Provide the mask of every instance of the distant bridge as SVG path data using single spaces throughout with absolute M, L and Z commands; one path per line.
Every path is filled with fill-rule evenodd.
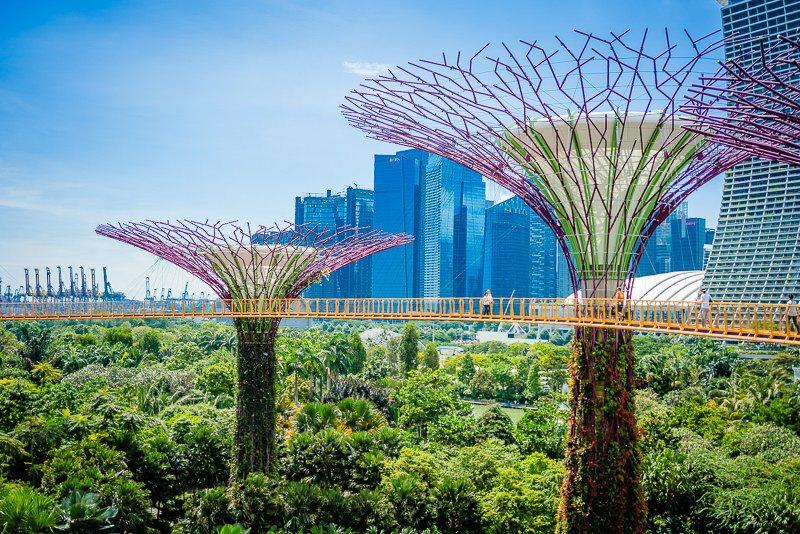
M 593 299 L 570 300 L 560 299 L 495 299 L 491 315 L 482 315 L 479 298 L 417 298 L 413 299 L 303 299 L 281 300 L 212 300 L 41 302 L 0 302 L 0 321 L 39 320 L 70 320 L 152 318 L 225 318 L 258 317 L 420 321 L 428 320 L 502 322 L 527 324 L 605 327 L 626 330 L 700 336 L 731 340 L 800 345 L 800 336 L 787 332 L 786 305 L 776 305 L 720 302 L 712 304 L 709 321 L 706 326 L 699 323 L 700 310 L 696 302 L 668 301 Z

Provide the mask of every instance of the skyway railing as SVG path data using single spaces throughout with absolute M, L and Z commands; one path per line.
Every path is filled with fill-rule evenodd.
M 722 302 L 712 304 L 705 322 L 698 302 L 596 299 L 567 300 L 563 299 L 494 299 L 490 313 L 484 314 L 479 298 L 417 298 L 413 299 L 304 299 L 282 300 L 201 300 L 45 302 L 0 302 L 0 321 L 21 320 L 71 320 L 143 318 L 226 318 L 259 317 L 419 321 L 427 320 L 504 322 L 549 325 L 591 326 L 630 330 L 705 336 L 715 338 L 800 345 L 800 338 L 794 330 L 787 332 L 787 305 Z

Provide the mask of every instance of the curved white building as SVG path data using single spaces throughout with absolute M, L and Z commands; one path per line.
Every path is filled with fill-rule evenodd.
M 674 301 L 696 301 L 703 282 L 704 271 L 679 271 L 639 277 L 634 280 L 631 298 L 635 300 Z M 574 294 L 569 296 L 566 300 L 574 300 Z

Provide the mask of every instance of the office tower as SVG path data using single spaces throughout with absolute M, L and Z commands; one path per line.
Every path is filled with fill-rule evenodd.
M 703 247 L 705 243 L 705 219 L 699 218 L 687 218 L 672 220 L 670 271 L 682 271 L 701 270 L 703 263 Z
M 664 222 L 659 225 L 647 243 L 635 276 L 644 276 L 669 272 L 683 269 L 673 268 L 673 228 L 680 228 L 688 217 L 688 202 L 683 201 L 667 218 Z M 680 225 L 673 225 L 677 221 L 681 221 Z
M 531 244 L 533 240 L 532 211 L 519 197 L 513 197 L 486 209 L 484 273 L 484 288 L 491 290 L 494 297 L 505 298 L 509 297 L 524 298 L 531 296 L 530 286 L 533 272 Z
M 531 255 L 530 284 L 530 296 L 536 298 L 546 298 L 565 297 L 572 293 L 572 288 L 569 279 L 569 271 L 565 256 L 558 245 L 555 234 L 540 217 L 531 211 L 530 216 Z M 561 294 L 558 288 L 559 276 L 565 277 L 565 293 Z M 561 272 L 559 272 L 559 259 L 563 261 Z
M 308 195 L 304 197 L 296 197 L 295 210 L 295 225 L 308 224 L 317 225 L 317 232 L 326 229 L 330 234 L 345 227 L 359 228 L 363 232 L 371 231 L 373 227 L 373 191 L 348 187 L 345 193 L 332 195 L 331 190 L 327 190 L 326 195 Z M 302 295 L 307 298 L 371 298 L 372 257 L 368 257 L 361 261 L 353 263 L 338 270 L 329 277 L 309 287 Z
M 428 153 L 420 150 L 405 150 L 393 155 L 376 155 L 374 161 L 374 229 L 394 234 L 405 233 L 413 235 L 415 239 L 412 243 L 380 252 L 372 257 L 372 294 L 374 298 L 395 297 L 409 298 L 422 296 L 423 229 L 422 225 L 423 213 L 421 190 L 425 177 Z
M 422 297 L 473 297 L 482 295 L 483 275 L 485 209 L 485 184 L 478 173 L 443 157 L 431 154 L 428 158 L 422 190 L 424 202 L 424 222 L 423 239 L 424 253 Z
M 779 302 L 788 292 L 797 291 L 796 273 L 800 267 L 800 189 L 800 168 L 754 158 L 733 168 L 725 177 L 718 227 L 707 266 L 705 283 L 716 300 L 760 302 Z M 777 34 L 797 40 L 800 35 L 800 0 L 722 0 L 721 5 L 724 37 L 737 36 L 736 42 L 726 46 L 726 59 L 745 55 L 745 61 L 760 61 L 762 43 L 767 50 L 778 43 Z M 778 46 L 773 53 L 778 53 L 782 50 Z M 741 41 L 748 38 L 756 38 L 752 41 Z
M 567 257 L 559 248 L 556 255 L 557 275 L 556 285 L 557 291 L 556 297 L 561 298 L 565 298 L 574 292 L 574 289 L 569 274 L 570 269 Z

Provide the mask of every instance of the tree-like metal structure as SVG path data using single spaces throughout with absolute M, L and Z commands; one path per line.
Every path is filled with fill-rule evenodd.
M 697 62 L 720 48 L 720 41 L 711 35 L 691 40 L 691 57 L 676 54 L 670 36 L 654 53 L 646 50 L 646 36 L 632 43 L 625 33 L 605 38 L 578 32 L 578 45 L 570 48 L 559 38 L 559 49 L 552 52 L 535 43 L 523 43 L 519 53 L 503 45 L 504 58 L 484 56 L 485 47 L 472 56 L 411 63 L 377 79 L 369 80 L 348 96 L 342 110 L 349 122 L 373 138 L 437 153 L 470 168 L 518 195 L 553 229 L 565 254 L 571 259 L 573 286 L 586 297 L 607 298 L 619 287 L 630 283 L 647 239 L 675 207 L 702 184 L 747 157 L 735 150 L 708 143 L 697 134 L 683 129 L 685 123 L 677 114 L 680 96 L 691 81 Z M 640 485 L 636 422 L 632 409 L 633 355 L 630 334 L 611 329 L 578 328 L 572 364 L 572 416 L 566 460 L 568 468 L 559 515 L 559 532 L 642 532 L 645 513 Z
M 275 383 L 277 371 L 275 344 L 280 318 L 261 316 L 266 306 L 287 305 L 287 299 L 296 299 L 304 289 L 341 267 L 380 251 L 411 242 L 414 238 L 405 234 L 395 235 L 355 228 L 348 228 L 332 231 L 317 225 L 294 225 L 252 228 L 235 222 L 217 223 L 188 221 L 164 222 L 147 221 L 142 223 L 122 223 L 98 226 L 97 233 L 135 246 L 177 265 L 207 284 L 223 299 L 231 299 L 230 306 L 238 307 L 245 317 L 234 319 L 238 340 L 237 360 L 238 377 L 237 418 L 235 436 L 237 476 L 243 478 L 252 472 L 270 472 L 274 466 L 275 458 L 276 400 Z
M 760 54 L 750 54 L 721 63 L 721 69 L 713 76 L 701 77 L 700 82 L 691 89 L 689 101 L 682 107 L 682 112 L 695 119 L 686 129 L 699 133 L 721 144 L 741 149 L 754 156 L 800 167 L 800 42 L 779 35 L 776 43 L 768 49 L 760 42 Z

